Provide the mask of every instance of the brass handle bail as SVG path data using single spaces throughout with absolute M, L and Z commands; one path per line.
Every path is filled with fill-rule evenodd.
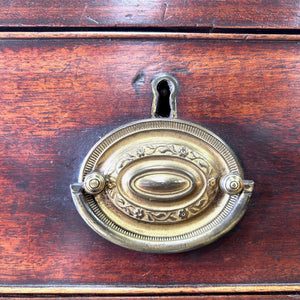
M 206 128 L 177 118 L 177 105 L 176 98 L 179 87 L 177 80 L 171 75 L 162 73 L 157 75 L 151 83 L 153 94 L 151 119 L 143 120 L 128 124 L 113 131 L 96 143 L 83 162 L 77 183 L 70 185 L 73 199 L 79 213 L 90 226 L 100 235 L 121 246 L 145 252 L 180 252 L 209 244 L 231 229 L 243 216 L 253 190 L 254 181 L 244 179 L 243 171 L 234 153 L 223 140 Z

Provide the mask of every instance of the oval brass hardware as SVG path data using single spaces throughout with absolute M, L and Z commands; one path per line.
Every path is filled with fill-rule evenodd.
M 225 142 L 210 131 L 196 124 L 177 119 L 176 95 L 179 87 L 176 79 L 169 75 L 161 74 L 152 81 L 152 88 L 154 96 L 152 107 L 152 119 L 144 120 L 128 124 L 113 131 L 98 141 L 85 158 L 80 171 L 78 183 L 71 185 L 72 197 L 79 213 L 91 228 L 105 238 L 121 246 L 145 252 L 180 252 L 203 246 L 215 240 L 231 229 L 243 216 L 254 185 L 253 181 L 244 179 L 241 167 L 235 155 Z
M 172 201 L 178 198 L 183 197 L 187 194 L 192 191 L 193 183 L 192 178 L 183 174 L 175 170 L 171 170 L 159 168 L 154 171 L 148 170 L 138 175 L 131 179 L 129 183 L 129 187 L 136 193 L 150 200 L 165 201 Z

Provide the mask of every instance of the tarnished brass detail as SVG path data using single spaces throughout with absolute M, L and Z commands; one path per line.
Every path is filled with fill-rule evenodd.
M 233 227 L 237 223 L 244 213 L 253 189 L 253 181 L 244 180 L 242 170 L 233 152 L 219 137 L 203 127 L 184 121 L 176 119 L 177 114 L 176 97 L 178 83 L 172 76 L 163 74 L 152 82 L 154 96 L 152 108 L 152 119 L 132 123 L 124 126 L 110 133 L 99 141 L 91 150 L 83 162 L 79 176 L 79 183 L 70 186 L 74 202 L 80 214 L 91 227 L 102 236 L 119 245 L 141 251 L 152 252 L 181 252 L 208 244 L 218 238 Z M 159 99 L 158 86 L 162 79 L 169 90 L 169 106 L 163 112 L 157 107 Z M 169 118 L 161 118 L 161 114 L 169 113 Z
M 144 173 L 135 175 L 135 177 L 130 180 L 129 185 L 133 192 L 134 192 L 142 197 L 148 198 L 150 201 L 153 200 L 162 201 L 160 200 L 171 201 L 177 198 L 183 197 L 186 193 L 191 192 L 193 185 L 192 179 L 185 175 L 175 170 L 170 170 L 162 168 L 158 168 L 154 170 L 148 170 Z
M 168 223 L 178 222 L 184 219 L 190 218 L 202 211 L 214 197 L 218 190 L 218 185 L 215 183 L 218 176 L 218 172 L 215 165 L 209 161 L 209 153 L 205 154 L 205 152 L 200 153 L 194 149 L 184 144 L 177 144 L 173 141 L 182 142 L 175 136 L 165 137 L 166 141 L 170 140 L 170 143 L 148 144 L 148 135 L 143 134 L 138 136 L 139 147 L 136 149 L 130 144 L 131 151 L 124 151 L 121 155 L 119 152 L 110 154 L 110 163 L 107 170 L 105 168 L 105 163 L 102 163 L 101 172 L 103 172 L 110 183 L 107 189 L 107 196 L 114 205 L 125 214 L 133 218 L 141 220 L 145 222 Z M 123 144 L 117 148 L 127 150 L 127 145 Z M 186 211 L 184 218 L 182 212 Z M 153 137 L 157 135 L 153 131 Z M 141 212 L 138 214 L 134 213 L 137 211 Z M 148 184 L 147 188 L 144 184 Z M 159 135 L 157 138 L 159 142 Z
M 235 174 L 228 174 L 221 179 L 220 185 L 223 191 L 228 194 L 233 195 L 237 194 L 241 192 L 243 188 L 243 181 L 241 177 Z
M 97 171 L 94 171 L 86 175 L 84 180 L 83 187 L 86 193 L 94 195 L 99 193 L 104 190 L 105 184 L 105 180 L 101 173 Z

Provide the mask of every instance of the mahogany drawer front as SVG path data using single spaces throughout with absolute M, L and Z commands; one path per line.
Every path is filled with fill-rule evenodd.
M 191 0 L 185 1 L 167 1 L 163 0 L 155 1 L 143 1 L 139 0 L 131 1 L 110 1 L 90 0 L 68 1 L 60 0 L 38 1 L 6 0 L 1 4 L 0 19 L 0 26 L 17 27 L 39 26 L 56 27 L 120 27 L 124 26 L 141 27 L 190 27 L 195 29 L 208 28 L 212 30 L 223 28 L 290 29 L 300 28 L 300 21 L 299 16 L 300 10 L 298 0 L 260 1 L 239 0 L 231 1 L 221 1 L 217 0 L 205 1 L 195 1 Z
M 0 121 L 1 139 L 0 186 L 2 197 L 0 204 L 0 283 L 7 286 L 22 285 L 78 285 L 133 286 L 156 285 L 163 286 L 247 284 L 291 284 L 299 281 L 299 226 L 300 222 L 299 191 L 299 72 L 300 52 L 298 42 L 233 40 L 89 39 L 53 39 L 11 40 L 0 41 L 1 103 L 1 116 Z M 213 130 L 226 141 L 239 157 L 247 177 L 253 179 L 256 184 L 249 207 L 242 221 L 227 235 L 210 245 L 193 251 L 179 254 L 147 254 L 124 249 L 101 238 L 88 227 L 79 216 L 71 199 L 69 184 L 76 181 L 81 161 L 98 138 L 111 130 L 128 122 L 150 117 L 152 94 L 150 86 L 151 79 L 159 72 L 168 72 L 178 79 L 180 86 L 178 101 L 179 118 L 192 121 Z

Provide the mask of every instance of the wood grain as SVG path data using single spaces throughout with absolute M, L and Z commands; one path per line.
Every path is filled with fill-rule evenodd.
M 37 32 L 27 32 L 5 31 L 0 33 L 0 39 L 81 39 L 123 39 L 164 39 L 166 40 L 173 39 L 194 40 L 192 39 L 203 40 L 247 40 L 278 41 L 300 41 L 300 35 L 292 34 L 254 34 L 220 33 L 201 33 L 179 32 L 147 32 L 127 31 L 123 32 L 111 31 L 73 31 L 61 32 L 57 31 Z
M 184 1 L 147 0 L 119 1 L 81 0 L 74 1 L 52 0 L 47 1 L 39 0 L 33 1 L 11 0 L 5 0 L 1 2 L 0 19 L 0 26 L 8 27 L 15 26 L 19 27 L 30 26 L 89 27 L 113 27 L 117 26 L 148 27 L 187 27 L 216 29 L 221 28 L 281 28 L 299 28 L 300 24 L 299 14 L 300 9 L 298 0 L 271 0 L 255 1 L 245 0 L 223 1 L 214 0 L 210 1 L 196 1 L 192 0 Z
M 299 203 L 299 120 L 300 80 L 299 72 L 300 52 L 298 42 L 255 41 L 179 40 L 82 39 L 78 40 L 53 39 L 49 40 L 0 40 L 0 93 L 1 107 L 0 130 L 0 184 L 0 281 L 2 285 L 95 285 L 99 284 L 114 287 L 120 285 L 196 285 L 280 283 L 298 283 L 300 278 L 299 249 L 300 208 Z M 152 100 L 150 81 L 159 72 L 169 72 L 177 78 L 180 84 L 178 103 L 179 117 L 203 125 L 216 132 L 231 146 L 241 160 L 247 178 L 256 181 L 255 190 L 246 215 L 234 230 L 212 245 L 186 253 L 166 255 L 140 253 L 118 247 L 102 239 L 81 220 L 71 200 L 69 184 L 77 181 L 77 176 L 82 159 L 100 136 L 128 122 L 149 117 Z

